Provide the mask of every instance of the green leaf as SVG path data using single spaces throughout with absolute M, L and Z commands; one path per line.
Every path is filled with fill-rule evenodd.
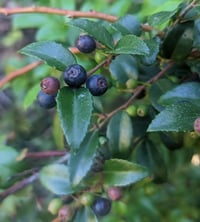
M 147 130 L 148 132 L 159 131 L 188 131 L 193 130 L 193 124 L 196 118 L 199 117 L 200 109 L 200 107 L 194 104 L 187 102 L 180 102 L 176 104 L 173 104 L 167 107 L 157 115 L 153 121 L 152 121 Z
M 164 107 L 159 103 L 158 102 L 158 101 L 160 97 L 160 95 L 164 94 L 165 93 L 175 87 L 175 84 L 170 81 L 171 80 L 165 79 L 161 79 L 159 80 L 150 86 L 149 91 L 149 97 L 151 101 L 151 103 L 154 107 L 155 108 L 159 111 L 161 111 Z
M 139 34 L 140 36 L 141 30 L 141 25 L 136 16 L 135 16 L 128 14 L 120 18 L 116 22 L 111 25 L 118 30 L 123 35 L 133 34 L 138 36 Z
M 111 48 L 111 50 L 114 46 L 114 42 L 112 38 L 112 36 L 102 24 L 103 23 L 93 21 L 86 19 L 77 19 L 70 21 L 69 25 L 71 25 L 77 27 L 86 32 L 90 35 L 92 36 L 98 41 L 109 48 Z
M 76 185 L 80 183 L 82 179 L 86 176 L 91 167 L 93 163 L 93 158 L 95 157 L 96 151 L 98 147 L 98 139 L 97 132 L 93 132 L 95 133 L 90 134 L 85 137 L 85 139 L 81 145 L 79 151 L 76 153 L 72 153 L 70 157 L 69 162 L 70 180 L 71 180 L 73 185 Z
M 159 52 L 159 50 L 160 44 L 159 39 L 149 39 L 151 40 L 146 40 L 145 42 L 147 45 L 150 51 L 148 56 L 143 56 L 142 58 L 142 62 L 146 65 L 152 65 L 156 60 L 157 56 Z
M 31 88 L 30 89 L 26 95 L 24 100 L 24 104 L 23 105 L 25 109 L 29 108 L 33 103 L 36 99 L 37 95 L 40 90 L 40 86 L 38 83 Z
M 136 79 L 138 78 L 138 71 L 137 62 L 135 58 L 132 57 L 134 56 L 128 55 L 119 55 L 112 61 L 109 67 L 109 69 L 113 78 L 118 81 L 122 83 L 123 84 L 125 84 L 127 80 L 131 78 Z
M 73 150 L 74 149 L 78 149 L 86 134 L 90 120 L 92 112 L 92 97 L 88 90 L 85 88 L 81 88 L 75 89 L 67 87 L 63 87 L 59 92 L 57 98 L 57 108 L 62 128 L 67 141 Z
M 124 54 L 141 55 L 148 55 L 149 51 L 149 49 L 144 41 L 143 41 L 138 37 L 134 35 L 125 35 L 118 41 L 114 49 L 115 50 L 106 51 L 109 53 L 120 54 Z
M 63 164 L 51 164 L 53 165 L 48 165 L 43 168 L 40 172 L 40 180 L 41 182 L 45 187 L 46 188 L 55 194 L 60 195 L 66 195 L 70 194 L 74 192 L 74 190 L 71 185 L 69 181 L 69 174 L 68 167 Z
M 152 175 L 153 172 L 155 178 L 157 179 L 161 178 L 165 179 L 167 175 L 166 176 L 167 170 L 166 172 L 166 167 L 163 156 L 163 153 L 160 152 L 155 144 L 149 140 L 145 139 L 145 140 L 141 142 L 137 148 L 137 162 L 142 165 L 146 167 Z
M 44 61 L 49 65 L 61 71 L 64 71 L 68 65 L 70 65 L 76 63 L 75 57 L 74 56 L 69 50 L 64 48 L 62 45 L 55 42 L 49 41 L 43 41 L 41 42 L 35 42 L 28 45 L 20 50 L 19 52 L 26 55 L 36 57 L 34 58 L 40 59 Z
M 184 83 L 167 92 L 163 95 L 160 97 L 159 102 L 160 104 L 165 105 L 174 104 L 181 101 L 187 101 L 198 104 L 200 103 L 200 83 L 194 82 L 187 82 L 189 83 Z
M 198 47 L 196 48 L 200 49 L 200 19 L 197 19 L 194 24 L 194 40 L 193 47 Z
M 128 114 L 124 111 L 118 113 L 112 117 L 108 125 L 106 134 L 109 140 L 109 147 L 113 156 L 116 157 L 122 157 L 127 156 L 131 146 L 133 137 L 133 129 L 131 120 Z
M 75 218 L 74 218 L 73 222 L 98 222 L 98 220 L 96 216 L 91 209 L 92 208 L 87 207 L 84 207 L 80 208 L 76 214 Z
M 11 165 L 15 162 L 17 161 L 18 152 L 13 148 L 12 147 L 1 144 L 0 145 L 0 165 L 4 165 L 7 166 Z
M 162 23 L 168 22 L 171 18 L 172 17 L 176 14 L 178 7 L 176 10 L 170 11 L 164 11 L 158 12 L 152 15 L 148 18 L 148 23 L 152 26 L 158 26 L 164 24 Z
M 137 182 L 143 179 L 148 176 L 148 172 L 146 168 L 140 165 L 130 162 L 126 160 L 116 159 L 109 159 L 111 160 L 107 160 L 105 163 L 103 174 L 104 176 L 105 184 L 109 186 L 126 186 Z

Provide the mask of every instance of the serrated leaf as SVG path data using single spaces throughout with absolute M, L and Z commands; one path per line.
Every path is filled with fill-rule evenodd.
M 109 147 L 111 151 L 112 155 L 113 155 L 116 157 L 121 156 L 127 156 L 129 150 L 132 142 L 133 136 L 133 129 L 131 120 L 128 114 L 124 111 L 118 113 L 112 117 L 108 125 L 106 134 L 109 140 Z
M 71 25 L 77 27 L 86 32 L 90 35 L 94 37 L 97 41 L 101 42 L 103 45 L 107 46 L 107 47 L 112 49 L 114 46 L 114 42 L 112 38 L 112 36 L 103 25 L 99 22 L 92 21 L 87 19 L 77 19 L 70 21 L 69 25 Z
M 173 104 L 167 107 L 157 115 L 153 121 L 152 121 L 147 130 L 148 132 L 159 131 L 177 131 L 175 132 L 182 131 L 189 131 L 193 129 L 193 124 L 196 118 L 199 117 L 200 109 L 200 107 L 192 103 L 186 102 L 180 102 L 176 104 Z
M 68 65 L 70 65 L 76 63 L 75 57 L 74 56 L 69 50 L 64 48 L 62 45 L 52 41 L 43 41 L 39 42 L 35 42 L 28 45 L 21 49 L 19 52 L 26 55 L 31 56 L 44 61 L 49 65 L 61 71 L 64 71 Z
M 109 186 L 126 186 L 137 182 L 143 179 L 148 176 L 148 172 L 146 168 L 138 164 L 133 163 L 126 160 L 116 159 L 110 159 L 105 162 L 104 170 L 103 172 L 105 184 Z
M 29 108 L 33 103 L 36 99 L 37 95 L 40 90 L 40 86 L 38 83 L 32 87 L 28 92 L 25 97 L 23 105 L 25 109 Z
M 184 83 L 167 92 L 159 98 L 159 103 L 165 105 L 174 104 L 181 101 L 187 101 L 195 103 L 198 105 L 200 101 L 200 83 L 194 82 L 187 82 L 189 83 Z
M 69 173 L 68 168 L 66 165 L 62 164 L 51 164 L 53 165 L 48 165 L 43 168 L 42 169 L 40 172 L 40 180 L 41 182 L 44 186 L 46 188 L 55 194 L 60 195 L 65 195 L 70 194 L 74 192 L 74 190 L 71 185 L 69 179 Z
M 85 88 L 80 88 L 76 89 L 67 87 L 63 87 L 59 92 L 57 96 L 57 108 L 62 128 L 67 141 L 72 149 L 78 149 L 86 134 L 89 125 L 93 107 L 92 102 L 92 97 L 88 90 Z
M 98 220 L 96 216 L 91 209 L 92 208 L 87 207 L 83 207 L 78 210 L 74 219 L 73 222 L 98 222 Z
M 138 37 L 134 35 L 125 35 L 118 41 L 114 49 L 115 50 L 106 51 L 109 53 L 120 54 L 124 54 L 141 55 L 148 55 L 149 51 L 149 49 L 144 41 L 143 41 Z
M 114 23 L 111 25 L 114 27 L 120 32 L 121 32 L 122 35 L 134 34 L 135 35 L 140 35 L 141 31 L 141 25 L 136 16 L 135 16 L 128 14 L 120 18 Z
M 94 132 L 94 133 L 87 135 L 80 148 L 78 152 L 76 153 L 72 153 L 70 157 L 69 162 L 70 179 L 73 185 L 76 185 L 80 183 L 82 179 L 86 176 L 91 167 L 93 163 L 93 159 L 96 153 L 96 149 L 98 148 L 98 139 L 97 132 Z
M 172 16 L 174 16 L 176 13 L 178 9 L 178 7 L 176 10 L 170 11 L 164 11 L 158 12 L 152 15 L 148 18 L 148 23 L 152 26 L 158 26 L 170 20 Z

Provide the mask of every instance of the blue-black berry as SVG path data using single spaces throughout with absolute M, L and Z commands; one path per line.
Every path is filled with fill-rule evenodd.
M 40 84 L 41 90 L 45 93 L 51 95 L 53 95 L 57 93 L 60 87 L 60 83 L 58 79 L 54 77 L 47 77 L 43 79 Z
M 55 95 L 51 95 L 47 94 L 42 91 L 41 90 L 38 94 L 37 99 L 38 104 L 42 107 L 46 109 L 48 109 L 52 108 L 56 106 L 56 93 Z
M 86 82 L 86 86 L 90 92 L 93 96 L 98 96 L 102 95 L 106 92 L 108 88 L 108 84 L 106 79 L 103 75 L 99 74 L 98 75 L 94 75 L 88 78 Z
M 87 80 L 87 75 L 86 71 L 81 65 L 77 64 L 73 64 L 73 65 L 68 66 L 65 71 L 64 70 L 63 76 L 65 83 L 69 85 L 70 87 L 74 87 L 76 88 L 80 87 L 84 82 L 85 84 L 86 78 Z
M 96 199 L 92 206 L 92 208 L 94 212 L 97 216 L 104 216 L 108 214 L 110 212 L 111 208 L 111 201 L 109 199 L 101 197 L 100 197 Z
M 79 50 L 81 52 L 85 53 L 89 53 L 93 52 L 96 48 L 96 43 L 95 41 L 91 36 L 87 35 L 83 35 L 79 36 L 79 37 L 76 42 L 76 46 Z

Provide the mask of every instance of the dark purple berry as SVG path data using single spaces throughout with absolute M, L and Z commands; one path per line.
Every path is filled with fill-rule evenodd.
M 45 93 L 51 95 L 53 95 L 57 93 L 60 87 L 60 83 L 58 79 L 54 77 L 47 77 L 43 79 L 40 84 L 41 90 Z
M 68 66 L 64 72 L 63 76 L 65 83 L 69 85 L 70 87 L 74 87 L 76 88 L 80 87 L 84 82 L 85 84 L 85 82 L 87 78 L 87 74 L 85 70 L 81 65 L 77 64 L 73 64 L 73 65 Z
M 108 214 L 110 212 L 111 208 L 111 201 L 109 199 L 100 197 L 96 199 L 92 206 L 92 208 L 94 212 L 97 216 L 104 216 Z
M 106 92 L 108 88 L 108 84 L 106 79 L 103 75 L 99 74 L 98 75 L 94 75 L 88 78 L 86 82 L 86 86 L 90 92 L 93 96 L 98 96 L 102 95 Z
M 93 52 L 96 48 L 96 44 L 95 40 L 90 36 L 88 35 L 82 35 L 80 36 L 79 36 L 78 40 L 77 38 L 76 46 L 79 50 L 81 52 L 85 53 L 89 53 Z
M 52 108 L 56 106 L 56 94 L 52 95 L 47 94 L 42 91 L 41 90 L 38 94 L 37 99 L 38 104 L 42 107 L 46 109 L 48 109 Z

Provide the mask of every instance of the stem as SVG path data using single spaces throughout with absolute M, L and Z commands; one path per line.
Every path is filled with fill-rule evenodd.
M 32 7 L 27 7 L 9 8 L 0 8 L 0 14 L 9 15 L 27 13 L 40 13 L 51 14 L 64 15 L 69 17 L 72 18 L 84 17 L 89 18 L 96 18 L 106 20 L 111 22 L 115 22 L 118 18 L 118 17 L 94 11 L 85 12 L 69 10 L 54 8 L 46 7 L 34 6 L 30 6 Z
M 34 158 L 38 159 L 40 158 L 44 158 L 57 157 L 64 156 L 66 153 L 66 151 L 45 151 L 41 152 L 30 152 L 26 154 L 25 158 L 32 158 L 30 159 Z
M 17 77 L 25 74 L 29 71 L 30 71 L 35 68 L 41 64 L 43 63 L 41 61 L 37 61 L 35 62 L 34 62 L 22 68 L 12 72 L 7 75 L 2 79 L 0 81 L 0 88 L 4 86 L 4 85 Z
M 32 183 L 38 179 L 39 175 L 38 171 L 37 173 L 35 173 L 31 176 L 22 180 L 19 182 L 15 184 L 9 188 L 5 190 L 5 191 L 0 194 L 0 201 L 4 200 L 5 198 L 11 194 L 12 194 L 22 189 L 28 185 Z
M 12 194 L 20 190 L 21 190 L 27 186 L 31 184 L 39 178 L 39 172 L 37 172 L 33 171 L 33 175 L 30 175 L 32 176 L 26 178 L 15 184 L 1 193 L 0 194 L 0 201 L 2 201 L 11 194 Z M 62 163 L 66 162 L 69 158 L 69 153 L 65 153 L 67 152 L 63 153 L 61 158 L 54 162 L 55 163 L 61 164 Z M 58 151 L 53 151 L 56 152 L 60 152 Z M 33 157 L 33 152 L 32 155 Z M 45 153 L 44 151 L 43 153 Z
M 143 85 L 139 86 L 134 90 L 132 94 L 133 94 L 126 102 L 111 112 L 107 114 L 105 114 L 105 119 L 98 125 L 98 129 L 103 127 L 111 117 L 115 115 L 118 112 L 122 110 L 127 108 L 136 98 L 146 87 L 146 86 L 155 82 L 163 76 L 174 64 L 174 62 L 170 62 L 168 65 L 155 76 L 149 80 Z M 92 129 L 93 130 L 95 127 Z

